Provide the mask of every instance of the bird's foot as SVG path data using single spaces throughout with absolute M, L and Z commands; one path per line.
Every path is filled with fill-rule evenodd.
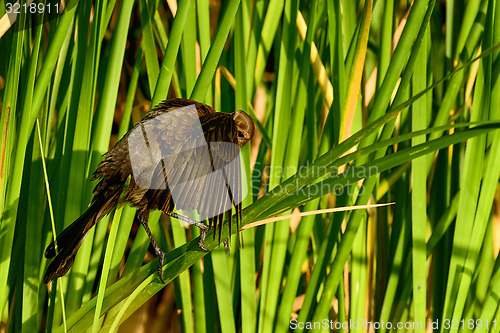
M 224 246 L 227 251 L 228 255 L 229 258 L 230 254 L 230 248 L 227 240 L 226 240 L 224 241 L 223 242 Z
M 200 238 L 198 244 L 200 248 L 206 252 L 211 252 L 212 250 L 205 247 L 204 243 L 206 236 L 206 232 L 210 229 L 204 224 L 202 224 L 204 227 L 197 226 L 201 228 Z
M 204 242 L 206 237 L 206 233 L 209 229 L 208 226 L 207 226 L 203 224 L 204 227 L 200 228 L 201 229 L 200 238 L 198 244 L 201 249 L 207 252 L 211 252 L 213 250 L 205 248 Z M 230 248 L 227 240 L 223 241 L 224 246 L 227 251 L 229 258 L 230 252 Z
M 207 252 L 211 252 L 212 250 L 206 248 L 204 243 L 206 236 L 206 234 L 210 228 L 209 227 L 209 226 L 201 222 L 196 221 L 178 214 L 173 212 L 164 212 L 169 216 L 196 226 L 201 230 L 200 237 L 198 244 L 201 249 Z M 222 242 L 228 253 L 228 257 L 230 254 L 230 250 L 227 239 L 226 241 Z
M 159 249 L 155 249 L 156 255 L 157 255 L 159 259 L 159 263 L 158 267 L 157 272 L 159 276 L 160 281 L 164 284 L 165 284 L 165 282 L 162 277 L 163 271 L 163 267 L 165 255 L 165 252 L 158 248 Z

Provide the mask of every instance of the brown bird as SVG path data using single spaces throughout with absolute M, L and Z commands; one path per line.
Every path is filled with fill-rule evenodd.
M 220 240 L 224 214 L 228 217 L 230 229 L 232 214 L 232 206 L 235 206 L 237 226 L 241 217 L 242 190 L 241 185 L 241 168 L 239 151 L 254 135 L 254 122 L 243 110 L 232 113 L 218 113 L 210 106 L 188 99 L 176 98 L 161 103 L 153 109 L 105 154 L 93 175 L 92 180 L 100 179 L 93 192 L 93 198 L 90 206 L 80 217 L 58 235 L 56 239 L 58 252 L 53 241 L 46 249 L 45 257 L 49 259 L 54 258 L 49 265 L 44 278 L 44 284 L 66 274 L 72 265 L 78 250 L 89 231 L 97 222 L 119 205 L 128 202 L 138 210 L 135 217 L 145 229 L 159 259 L 158 275 L 163 283 L 162 270 L 165 253 L 160 249 L 153 237 L 147 223 L 150 210 L 158 209 L 170 216 L 197 226 L 201 229 L 199 244 L 200 248 L 206 251 L 204 241 L 207 231 L 214 227 L 214 238 L 218 224 Z M 174 207 L 178 210 L 196 210 L 202 220 L 208 219 L 208 225 L 188 218 L 173 212 Z

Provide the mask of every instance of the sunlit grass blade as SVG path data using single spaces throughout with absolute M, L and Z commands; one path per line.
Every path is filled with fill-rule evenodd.
M 162 100 L 166 99 L 168 92 L 168 88 L 170 84 L 175 65 L 176 60 L 178 53 L 183 32 L 186 22 L 187 15 L 190 8 L 191 0 L 181 1 L 177 10 L 169 37 L 169 41 L 166 48 L 160 71 L 154 92 L 152 92 L 152 96 L 151 105 L 158 105 Z
M 199 75 L 190 97 L 193 99 L 202 99 L 206 94 L 212 80 L 226 40 L 237 13 L 238 8 L 240 4 L 240 0 L 230 0 L 221 20 L 209 51 L 206 58 L 202 69 Z
M 427 155 L 419 158 L 412 160 L 411 178 L 412 194 L 411 215 L 412 237 L 413 307 L 413 314 L 415 321 L 424 323 L 426 320 L 427 303 L 426 299 L 427 293 L 427 255 L 425 246 L 427 226 L 427 171 L 426 169 Z M 412 82 L 412 87 L 414 91 L 422 91 L 427 85 L 427 61 L 429 55 L 427 51 L 427 42 L 429 34 L 426 34 L 416 62 L 416 66 L 419 70 L 415 72 Z M 429 106 L 428 99 L 429 95 L 427 95 L 416 101 L 412 106 L 412 117 L 411 119 L 413 132 L 424 129 L 428 126 L 428 112 Z M 412 145 L 417 145 L 426 142 L 426 136 L 412 138 Z M 421 333 L 425 332 L 425 328 L 422 324 L 416 331 Z
M 10 253 L 13 243 L 15 224 L 19 201 L 26 148 L 29 137 L 30 120 L 29 113 L 24 115 L 20 120 L 19 127 L 15 128 L 16 121 L 14 117 L 17 110 L 17 91 L 19 90 L 20 78 L 20 70 L 22 63 L 22 57 L 26 33 L 24 30 L 25 20 L 25 15 L 20 15 L 16 22 L 17 31 L 13 35 L 12 51 L 8 60 L 9 68 L 7 80 L 8 85 L 5 94 L 5 103 L 3 107 L 2 117 L 4 128 L 8 131 L 3 137 L 11 142 L 4 141 L 5 152 L 3 152 L 4 158 L 4 163 L 2 173 L 6 176 L 13 177 L 8 186 L 5 182 L 6 178 L 1 182 L 5 189 L 2 195 L 0 206 L 2 213 L 0 223 L 0 257 L 5 258 L 0 264 L 0 307 L 3 308 L 7 302 L 10 290 L 7 286 L 8 273 L 11 262 L 11 258 Z M 16 136 L 11 132 L 16 130 Z

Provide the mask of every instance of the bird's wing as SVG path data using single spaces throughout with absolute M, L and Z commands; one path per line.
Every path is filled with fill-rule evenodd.
M 147 117 L 135 126 L 131 131 L 127 137 L 129 154 L 133 178 L 136 185 L 144 189 L 166 189 L 166 184 L 157 180 L 154 174 L 157 167 L 167 160 L 171 160 L 173 156 L 179 156 L 182 152 L 187 142 L 200 142 L 203 138 L 203 133 L 197 110 L 195 105 L 191 104 L 168 112 L 157 113 Z
M 229 226 L 229 234 L 231 234 L 232 217 L 231 208 L 233 204 L 236 210 L 237 226 L 241 217 L 242 186 L 241 175 L 240 148 L 237 143 L 236 134 L 237 130 L 236 125 L 231 116 L 226 114 L 220 114 L 219 120 L 212 116 L 201 117 L 207 143 L 209 141 L 211 156 L 213 161 L 214 169 L 218 171 L 219 179 L 223 178 L 214 189 L 214 193 L 220 193 L 215 199 L 215 207 L 222 207 L 217 211 L 212 210 L 211 216 L 215 218 L 209 218 L 210 227 L 219 225 L 219 243 L 222 229 L 223 216 L 214 214 L 223 211 L 227 213 Z
M 210 226 L 217 225 L 222 225 L 224 213 L 228 215 L 231 221 L 231 212 L 233 204 L 237 209 L 237 218 L 241 217 L 241 196 L 241 166 L 239 152 L 235 134 L 236 126 L 231 115 L 223 113 L 215 113 L 200 117 L 201 133 L 193 133 L 184 139 L 182 147 L 172 154 L 163 155 L 160 161 L 156 166 L 151 181 L 151 189 L 147 195 L 151 202 L 165 202 L 170 196 L 178 210 L 197 210 L 201 220 L 208 219 Z

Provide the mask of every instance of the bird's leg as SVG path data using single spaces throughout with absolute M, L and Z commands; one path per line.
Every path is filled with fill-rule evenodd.
M 174 212 L 165 212 L 166 215 L 196 226 L 200 229 L 201 233 L 200 234 L 200 238 L 198 244 L 201 249 L 207 252 L 211 252 L 212 250 L 205 247 L 204 243 L 206 236 L 207 231 L 209 230 L 209 226 L 205 224 L 186 217 L 185 217 Z M 230 251 L 229 246 L 227 240 L 223 242 L 223 243 L 228 252 L 228 257 L 230 253 Z
M 138 212 L 136 216 L 141 224 L 145 230 L 148 236 L 155 251 L 155 253 L 158 257 L 159 259 L 159 263 L 158 267 L 157 272 L 162 283 L 165 283 L 162 277 L 163 271 L 163 266 L 165 254 L 160 248 L 157 244 L 149 228 L 148 223 L 148 218 L 149 212 L 141 212 L 143 213 Z

